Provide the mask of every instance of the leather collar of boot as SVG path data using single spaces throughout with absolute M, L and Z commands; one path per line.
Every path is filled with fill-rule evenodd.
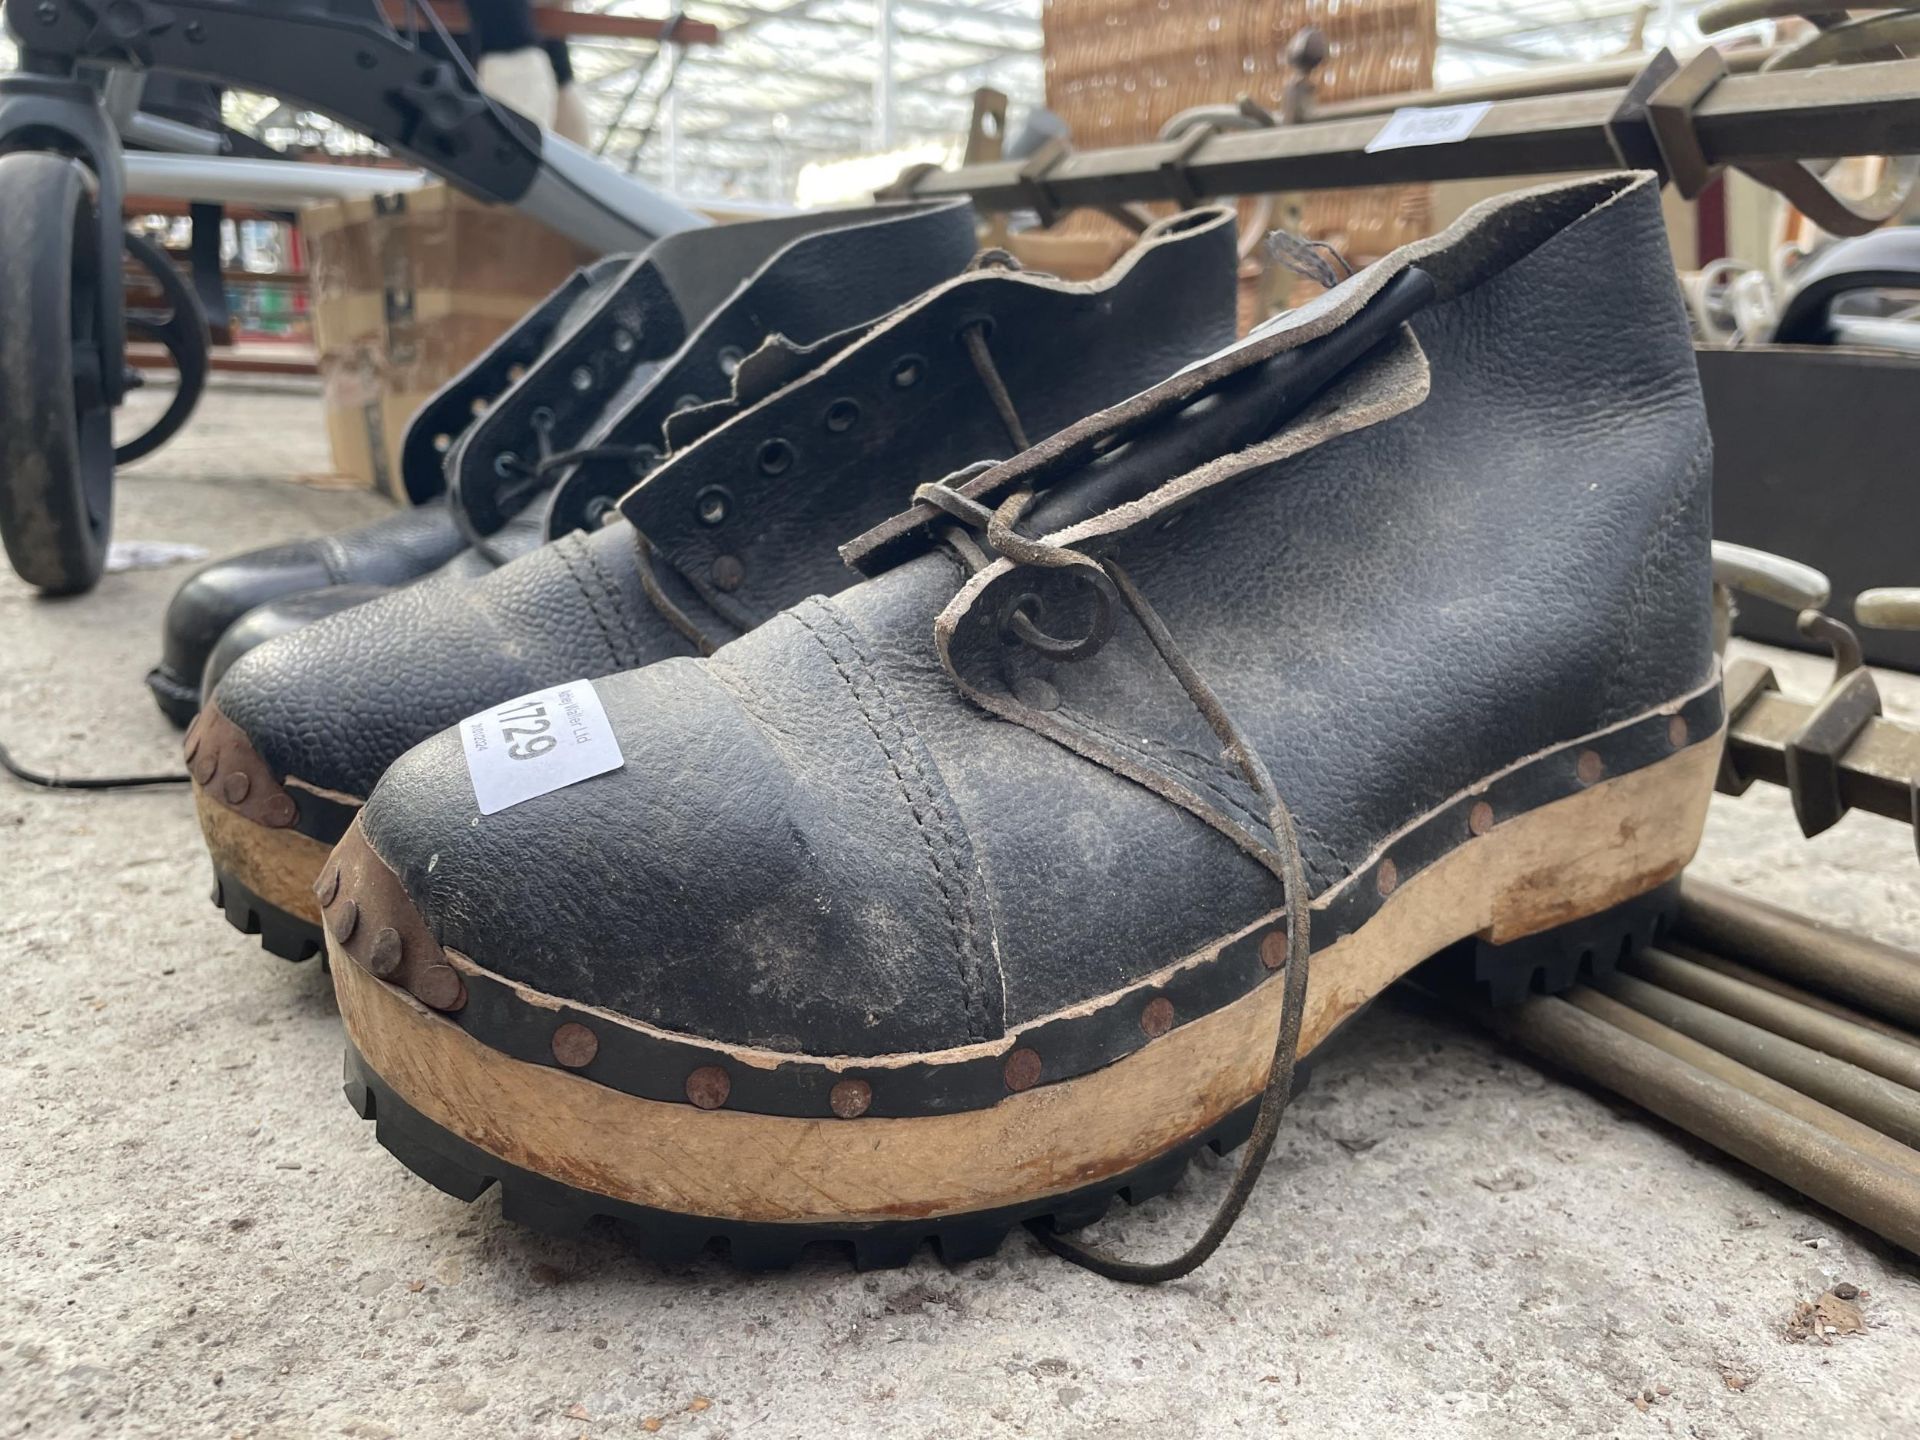
M 410 420 L 401 455 L 402 478 L 409 500 L 418 505 L 446 493 L 458 439 L 475 428 L 475 413 L 489 411 L 512 391 L 540 359 L 576 304 L 598 286 L 611 283 L 634 263 L 629 257 L 609 257 L 579 269 L 435 393 Z M 670 349 L 679 343 L 678 337 L 661 341 Z
M 564 449 L 585 432 L 635 366 L 673 354 L 686 343 L 688 323 L 651 251 L 634 258 L 590 310 L 543 350 L 519 379 L 457 440 L 446 465 L 449 502 L 464 513 L 473 534 L 493 535 L 518 512 L 528 497 L 524 478 L 544 450 Z M 566 307 L 569 312 L 586 297 L 577 293 Z
M 1437 235 L 1404 247 L 1256 330 L 1239 344 L 1183 370 L 1129 400 L 1088 417 L 1005 462 L 955 485 L 963 496 L 990 507 L 1019 488 L 1048 489 L 1124 443 L 1131 435 L 1181 412 L 1236 375 L 1322 337 L 1351 320 L 1399 274 L 1416 265 L 1434 280 L 1439 301 L 1453 297 L 1504 269 L 1584 215 L 1597 211 L 1634 189 L 1659 182 L 1650 172 L 1624 172 L 1537 187 L 1482 201 Z M 902 511 L 840 548 L 844 562 L 866 576 L 876 575 L 927 549 L 951 517 L 923 502 Z M 1197 486 L 1172 486 L 1125 509 L 1124 524 L 1141 523 L 1191 498 Z M 1222 475 L 1201 481 L 1202 487 L 1232 477 Z
M 1204 290 L 1218 277 L 1219 324 L 1231 326 L 1234 211 L 1208 206 L 1152 225 L 1107 273 L 1091 281 L 1068 281 L 1044 273 L 983 268 L 949 280 L 876 323 L 802 347 L 775 336 L 739 368 L 730 400 L 676 417 L 673 432 L 698 436 L 621 499 L 620 509 L 711 609 L 739 628 L 749 628 L 802 594 L 835 588 L 844 573 L 827 541 L 885 514 L 918 480 L 923 438 L 934 426 L 949 434 L 969 420 L 990 419 L 1003 453 L 1014 446 L 999 427 L 993 401 L 962 344 L 965 330 L 1027 312 L 1044 293 L 1121 331 L 1130 307 L 1166 302 L 1189 284 L 1195 311 L 1208 308 Z M 1055 382 L 1063 366 L 1125 363 L 1125 355 L 1080 356 L 1032 344 L 995 357 L 1015 401 Z M 795 547 L 796 535 L 817 537 L 811 546 Z
M 919 292 L 960 271 L 974 253 L 974 217 L 969 203 L 961 201 L 821 213 L 782 219 L 789 237 L 712 309 L 657 371 L 596 391 L 595 415 L 579 444 L 632 449 L 633 456 L 586 461 L 563 477 L 548 505 L 548 538 L 600 524 L 617 498 L 665 454 L 665 428 L 671 415 L 724 399 L 741 362 L 774 332 L 813 341 L 847 328 L 847 321 L 886 313 Z

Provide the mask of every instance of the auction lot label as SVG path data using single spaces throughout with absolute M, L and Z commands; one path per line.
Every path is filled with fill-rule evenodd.
M 625 762 L 592 682 L 583 679 L 525 695 L 469 718 L 460 726 L 466 759 L 480 813 L 488 816 L 527 800 L 620 768 Z

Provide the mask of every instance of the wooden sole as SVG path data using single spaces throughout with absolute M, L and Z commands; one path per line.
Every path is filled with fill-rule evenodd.
M 251 896 L 318 931 L 322 915 L 313 888 L 333 847 L 291 828 L 273 828 L 256 822 L 209 795 L 197 781 L 193 786 L 196 812 L 214 868 L 221 881 L 237 883 Z
M 1273 982 L 1170 1032 L 1105 1068 L 1017 1093 L 981 1110 L 913 1117 L 803 1118 L 706 1109 L 631 1096 L 556 1068 L 518 1061 L 481 1043 L 407 993 L 372 976 L 329 936 L 336 990 L 351 1044 L 368 1070 L 421 1121 L 510 1168 L 624 1206 L 753 1226 L 822 1226 L 913 1221 L 1009 1209 L 1130 1174 L 1216 1130 L 1262 1088 L 1278 1016 L 1281 986 Z M 1314 956 L 1301 1044 L 1303 1055 L 1414 965 L 1471 936 L 1502 944 L 1624 906 L 1676 876 L 1697 848 L 1721 748 L 1718 737 L 1493 826 L 1400 884 L 1368 923 Z

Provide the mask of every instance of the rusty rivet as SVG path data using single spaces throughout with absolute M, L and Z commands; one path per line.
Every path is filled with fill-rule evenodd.
M 729 554 L 722 554 L 714 560 L 711 567 L 711 580 L 715 587 L 724 592 L 733 592 L 744 582 L 744 564 L 736 557 Z
M 329 865 L 323 872 L 314 889 L 314 893 L 322 907 L 330 906 L 338 894 L 340 883 L 340 874 L 338 865 Z
M 725 1104 L 731 1089 L 730 1077 L 724 1068 L 717 1066 L 702 1066 L 690 1072 L 685 1083 L 685 1090 L 689 1101 L 699 1108 L 710 1110 L 719 1108 Z
M 411 989 L 416 998 L 431 1008 L 442 1011 L 456 1011 L 464 1007 L 466 996 L 464 982 L 452 967 L 443 963 L 426 967 L 414 980 Z
M 264 823 L 273 828 L 285 828 L 292 825 L 296 817 L 296 808 L 292 798 L 284 794 L 276 794 L 267 800 L 263 809 Z
M 1689 725 L 1684 717 L 1676 714 L 1670 718 L 1668 725 L 1668 738 L 1671 746 L 1676 749 L 1686 746 L 1689 736 Z
M 203 753 L 192 765 L 191 772 L 195 778 L 203 787 L 210 783 L 218 768 L 218 754 L 210 750 Z
M 359 918 L 359 907 L 353 899 L 349 898 L 341 901 L 337 913 L 331 918 L 335 937 L 343 944 L 350 940 L 356 929 Z
M 1397 865 L 1390 857 L 1381 861 L 1376 871 L 1375 882 L 1376 888 L 1381 897 L 1390 896 L 1398 885 L 1398 876 Z
M 368 970 L 375 976 L 382 979 L 391 978 L 400 968 L 403 956 L 403 940 L 394 927 L 382 927 L 375 935 L 366 962 Z
M 1476 836 L 1484 835 L 1494 826 L 1494 810 L 1488 802 L 1480 801 L 1472 807 L 1469 817 L 1469 827 L 1472 834 Z
M 1014 1050 L 1007 1058 L 1004 1068 L 1004 1081 L 1009 1090 L 1019 1092 L 1030 1088 L 1040 1080 L 1042 1066 L 1041 1059 L 1034 1050 L 1026 1048 Z
M 1598 781 L 1603 773 L 1603 763 L 1599 754 L 1591 749 L 1581 752 L 1577 764 L 1577 773 L 1582 783 L 1590 785 Z
M 1172 1028 L 1174 1017 L 1174 1008 L 1170 1000 L 1163 996 L 1151 1000 L 1145 1007 L 1140 1018 L 1140 1028 L 1150 1038 L 1157 1038 L 1165 1034 Z
M 591 1063 L 597 1054 L 599 1043 L 597 1035 L 588 1026 L 575 1022 L 568 1022 L 561 1025 L 554 1031 L 551 1042 L 552 1052 L 556 1061 L 567 1068 L 580 1069 Z
M 830 1107 L 835 1115 L 843 1119 L 857 1118 L 865 1113 L 871 1105 L 872 1093 L 870 1085 L 863 1080 L 847 1079 L 836 1083 L 832 1088 L 829 1099 Z
M 1266 933 L 1260 944 L 1260 957 L 1263 964 L 1268 970 L 1279 970 L 1285 967 L 1288 957 L 1289 943 L 1284 926 Z
M 251 789 L 250 779 L 245 773 L 236 771 L 227 775 L 222 783 L 222 795 L 228 803 L 238 805 L 246 799 Z

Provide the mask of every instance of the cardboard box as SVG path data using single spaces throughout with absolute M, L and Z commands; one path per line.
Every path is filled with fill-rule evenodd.
M 371 489 L 405 499 L 398 459 L 408 423 L 419 406 L 594 254 L 516 210 L 478 203 L 443 184 L 395 195 L 326 203 L 306 210 L 301 225 L 308 248 L 314 331 L 325 392 L 326 420 L 336 468 Z

